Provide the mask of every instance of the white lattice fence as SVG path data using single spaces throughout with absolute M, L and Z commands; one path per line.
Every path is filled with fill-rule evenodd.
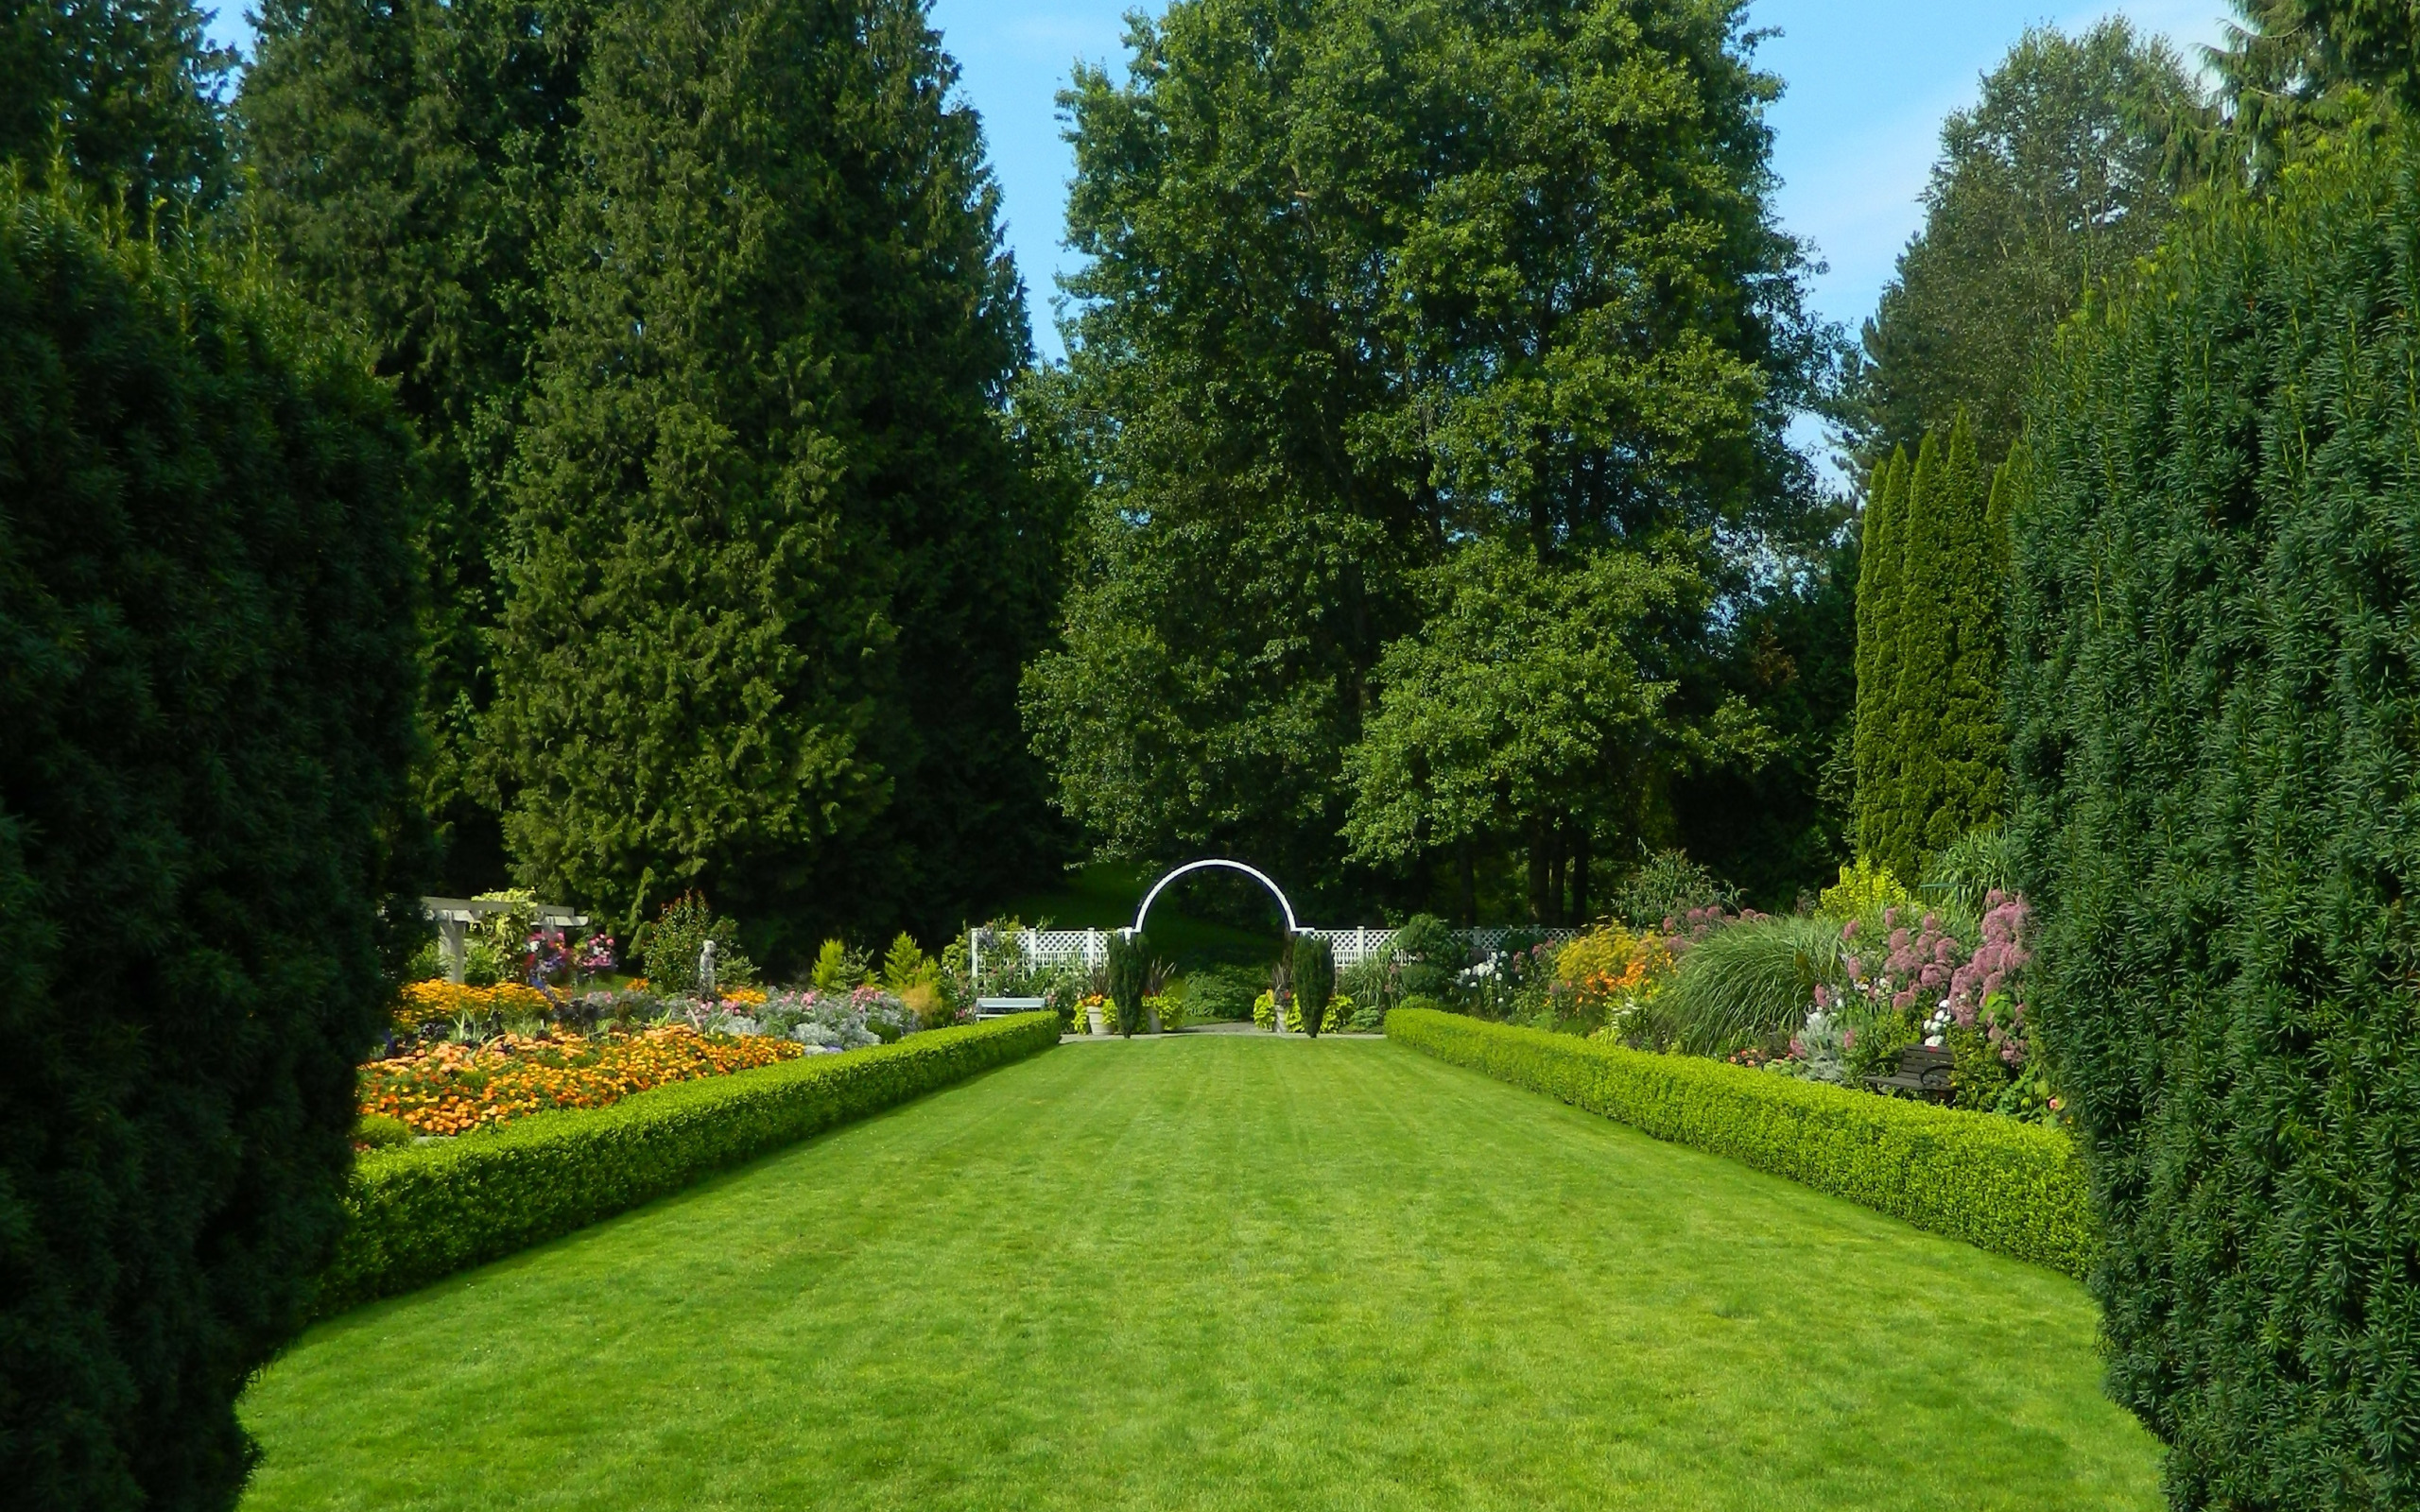
M 970 936 L 970 958 L 979 980 L 983 962 L 1004 950 L 1015 953 L 1028 968 L 1077 964 L 1089 970 L 1105 962 L 1109 931 L 1095 929 L 1077 931 L 1025 930 L 997 936 L 978 929 Z M 1398 933 L 1394 928 L 1357 927 L 1345 929 L 1306 929 L 1304 933 L 1329 940 L 1339 968 L 1350 968 L 1379 955 Z M 1573 938 L 1579 932 L 1569 928 L 1533 929 L 1485 927 L 1454 932 L 1482 959 L 1501 952 L 1514 936 L 1558 943 Z

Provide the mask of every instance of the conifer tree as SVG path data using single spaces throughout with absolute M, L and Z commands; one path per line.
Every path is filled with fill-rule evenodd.
M 1971 426 L 1962 409 L 1946 433 L 1927 433 L 1911 468 L 1900 453 L 1879 470 L 1867 519 L 1859 609 L 1857 833 L 1859 855 L 1911 882 L 1920 874 L 1925 856 L 1998 815 L 2005 749 L 1999 720 L 2000 620 L 2005 572 L 2004 504 L 1979 463 Z
M 251 223 L 309 300 L 360 333 L 425 443 L 429 751 L 421 774 L 424 801 L 448 844 L 443 886 L 467 893 L 498 884 L 505 869 L 493 765 L 483 760 L 478 724 L 493 695 L 489 648 L 502 617 L 506 550 L 504 478 L 544 315 L 537 254 L 579 107 L 591 0 L 264 0 L 257 51 L 235 105 Z
M 1853 754 L 1855 779 L 1853 836 L 1858 857 L 1878 861 L 1884 852 L 1896 780 L 1899 614 L 1905 552 L 1903 542 L 1910 464 L 1903 448 L 1876 467 L 1869 488 L 1863 523 L 1858 598 L 1857 707 Z
M 140 225 L 162 210 L 216 203 L 229 184 L 221 91 L 237 60 L 232 49 L 211 45 L 204 33 L 205 14 L 190 0 L 36 0 L 10 6 L 0 21 L 0 160 L 16 162 L 38 182 L 58 160 L 77 182 L 105 191 Z
M 778 957 L 842 924 L 950 925 L 967 892 L 1038 852 L 1012 816 L 1019 794 L 1037 794 L 1015 719 L 1015 670 L 1048 612 L 1057 543 L 994 409 L 1025 358 L 1021 289 L 997 240 L 995 198 L 972 114 L 949 100 L 955 73 L 915 0 L 637 0 L 597 15 L 566 182 L 541 258 L 546 319 L 510 481 L 513 566 L 499 639 L 491 732 L 515 788 L 506 833 L 528 880 L 634 914 L 694 882 L 752 929 L 751 949 Z

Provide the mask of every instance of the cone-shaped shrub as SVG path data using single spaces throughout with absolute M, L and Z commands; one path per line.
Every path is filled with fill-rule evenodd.
M 1327 1008 L 1335 994 L 1336 971 L 1332 947 L 1326 937 L 1302 935 L 1293 941 L 1294 1005 L 1304 1032 L 1314 1038 L 1321 1032 Z
M 2167 1442 L 2169 1496 L 2176 1508 L 2307 1509 L 2420 1506 L 2420 141 L 2404 131 L 2295 164 L 2263 201 L 2221 200 L 2172 231 L 2136 293 L 2087 311 L 2061 336 L 2031 408 L 2029 482 L 2014 502 L 2017 564 L 2010 701 L 2019 878 L 2040 911 L 2031 1011 L 2076 1115 L 2107 1244 L 2091 1280 L 2103 1304 L 2112 1391 Z
M 1118 931 L 1108 936 L 1106 964 L 1107 987 L 1119 1034 L 1131 1038 L 1144 1023 L 1145 981 L 1149 969 L 1149 954 L 1142 937 Z

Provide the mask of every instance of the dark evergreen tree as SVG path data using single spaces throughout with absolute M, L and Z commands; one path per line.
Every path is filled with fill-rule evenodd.
M 542 255 L 544 321 L 511 470 L 511 571 L 488 726 L 512 786 L 506 833 L 528 881 L 633 914 L 695 883 L 752 931 L 752 949 L 779 962 L 834 929 L 952 928 L 977 896 L 1049 860 L 1034 833 L 1039 780 L 1014 719 L 1016 668 L 1046 627 L 1056 586 L 1059 532 L 997 411 L 1025 358 L 1022 292 L 998 239 L 995 198 L 973 113 L 950 101 L 955 74 L 916 0 L 635 0 L 597 15 L 563 184 Z
M 229 184 L 222 98 L 236 55 L 206 42 L 203 12 L 189 0 L 32 0 L 11 6 L 0 22 L 0 161 L 16 162 L 33 181 L 43 181 L 59 163 L 72 180 L 103 192 L 135 226 L 168 227 L 219 200 Z
M 1720 648 L 1714 687 L 1743 699 L 1770 730 L 1774 747 L 1760 766 L 1726 763 L 1684 770 L 1672 781 L 1673 838 L 1686 854 L 1736 885 L 1746 902 L 1767 911 L 1787 912 L 1806 891 L 1830 885 L 1853 848 L 1853 735 L 1857 699 L 1858 592 L 1862 555 L 1852 537 L 1774 592 L 1746 609 Z M 1599 876 L 1609 885 L 1626 868 L 1610 853 L 1599 861 Z
M 2032 408 L 2017 531 L 2011 713 L 2020 878 L 2038 908 L 2031 1010 L 2080 1132 L 2105 1243 L 2090 1282 L 2102 1307 L 2111 1391 L 2165 1442 L 2169 1500 L 2177 1509 L 2364 1509 L 2419 1505 L 2420 1290 L 2412 1281 L 2420 1212 L 2420 1026 L 2412 990 L 2420 950 L 2420 807 L 2413 757 L 2420 722 L 2420 414 L 2412 227 L 2420 222 L 2420 143 L 2405 126 L 2385 142 L 2316 143 L 2264 203 L 2226 195 L 2174 229 L 2141 290 L 2094 310 L 2064 335 Z
M 57 204 L 0 192 L 0 1462 L 7 1504 L 53 1512 L 233 1508 L 251 1458 L 233 1406 L 248 1379 L 302 1324 L 312 1278 L 337 1240 L 355 1111 L 355 1065 L 381 1025 L 413 908 L 409 783 L 417 690 L 416 575 L 406 488 L 414 447 L 385 392 L 352 353 L 311 336 L 283 299 L 212 261 L 95 233 Z
M 591 0 L 266 0 L 256 60 L 246 74 L 236 111 L 250 186 L 244 202 L 252 225 L 312 301 L 362 332 L 428 446 L 429 759 L 423 772 L 424 800 L 447 842 L 445 886 L 464 894 L 500 885 L 506 866 L 498 822 L 500 773 L 483 756 L 478 721 L 494 694 L 489 648 L 502 617 L 507 544 L 504 473 L 527 391 L 533 346 L 546 319 L 537 253 L 578 115 Z
M 1858 857 L 1884 865 L 1893 849 L 1898 782 L 1900 614 L 1902 606 L 1909 488 L 1912 467 L 1903 449 L 1876 468 L 1868 486 L 1863 518 L 1857 608 L 1857 709 L 1854 731 L 1854 842 Z
M 1323 936 L 1295 936 L 1289 941 L 1294 1016 L 1303 1034 L 1315 1039 L 1323 1029 L 1328 1007 L 1335 995 L 1337 973 L 1332 945 Z

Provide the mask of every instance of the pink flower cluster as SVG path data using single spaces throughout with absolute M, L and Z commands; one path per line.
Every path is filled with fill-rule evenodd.
M 1734 915 L 1717 906 L 1690 909 L 1683 916 L 1666 916 L 1662 925 L 1665 945 L 1676 960 L 1696 943 L 1720 929 L 1735 923 L 1759 921 L 1769 917 L 1750 908 Z
M 1962 1025 L 1972 1027 L 1980 1018 L 2005 1063 L 2021 1065 L 2028 1052 L 2021 972 L 2031 957 L 2025 937 L 2031 911 L 2022 897 L 1994 890 L 1986 897 L 1986 912 L 1981 922 L 1982 942 L 1952 978 L 1949 1005 Z M 1993 1000 L 2004 999 L 2008 1015 L 2003 1022 Z
M 1927 1017 L 1942 1008 L 1962 1027 L 1981 1026 L 2005 1063 L 2021 1067 L 2029 1054 L 2021 975 L 2031 957 L 2025 936 L 2031 914 L 2022 897 L 1995 890 L 1987 896 L 1981 943 L 1971 950 L 1941 927 L 1937 915 L 1926 913 L 1914 932 L 1901 924 L 1897 907 L 1887 908 L 1882 919 L 1888 933 L 1881 971 L 1870 975 L 1858 954 L 1845 955 L 1842 963 L 1852 989 L 1876 1005 L 1887 999 L 1893 1010 Z M 1841 937 L 1853 945 L 1858 930 L 1857 920 L 1844 924 Z M 1818 1007 L 1829 1007 L 1829 995 L 1820 987 L 1816 994 Z

